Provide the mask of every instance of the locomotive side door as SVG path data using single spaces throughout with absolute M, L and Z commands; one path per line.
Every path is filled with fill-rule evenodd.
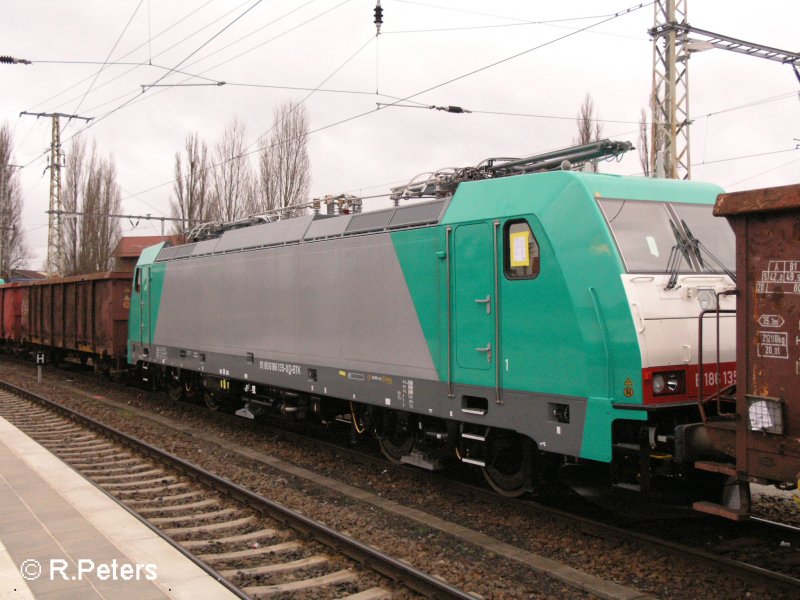
M 494 294 L 494 255 L 492 230 L 486 222 L 455 227 L 454 237 L 453 306 L 456 377 L 458 381 L 458 371 L 466 369 L 473 373 L 470 379 L 474 379 L 474 371 L 489 371 L 493 367 L 496 357 L 494 322 L 496 308 Z M 473 381 L 478 384 L 492 383 L 482 381 Z
M 139 319 L 140 325 L 139 340 L 143 347 L 149 346 L 151 342 L 150 317 L 150 266 L 144 266 L 137 269 L 136 275 L 135 288 L 139 295 L 140 300 L 139 305 Z

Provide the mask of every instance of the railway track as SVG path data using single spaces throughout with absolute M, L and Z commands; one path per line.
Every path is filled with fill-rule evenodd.
M 714 548 L 704 548 L 697 544 L 691 545 L 670 539 L 655 532 L 651 534 L 637 531 L 637 524 L 620 526 L 590 517 L 581 517 L 571 512 L 538 503 L 502 498 L 488 491 L 471 485 L 447 480 L 447 485 L 452 486 L 461 493 L 515 510 L 529 513 L 532 518 L 546 514 L 556 516 L 564 521 L 577 522 L 587 535 L 613 539 L 619 542 L 635 540 L 640 544 L 668 555 L 696 557 L 698 564 L 707 564 L 709 569 L 733 574 L 740 577 L 767 584 L 778 584 L 783 587 L 800 588 L 800 580 L 795 577 L 798 571 L 797 559 L 787 558 L 788 553 L 782 547 L 774 553 L 773 569 L 767 567 L 771 559 L 764 555 L 753 565 L 744 556 L 747 545 L 760 543 L 742 525 L 734 526 L 733 530 L 746 531 L 743 536 L 726 539 L 718 535 L 719 541 Z M 301 437 L 306 444 L 312 443 L 320 447 L 319 455 L 338 453 L 340 460 L 351 461 L 361 464 L 373 464 L 379 461 L 385 466 L 385 461 L 341 444 L 312 439 L 305 435 L 275 428 L 275 432 L 286 443 Z M 796 550 L 800 547 L 800 538 L 791 536 L 798 534 L 797 528 L 769 525 L 769 528 L 786 535 L 790 546 Z M 254 424 L 226 415 L 218 414 L 222 422 L 235 421 L 240 427 L 255 428 Z M 689 531 L 698 523 L 719 523 L 712 519 L 702 519 L 686 525 L 677 524 Z M 419 480 L 430 478 L 432 474 L 410 471 L 413 478 Z M 256 425 L 260 434 L 266 434 L 273 428 L 268 425 Z M 193 413 L 206 411 L 198 406 L 182 405 Z M 650 522 L 638 522 L 638 527 L 650 528 Z M 176 428 L 187 434 L 185 426 L 176 424 Z M 674 522 L 663 526 L 667 529 L 676 527 Z M 163 423 L 166 419 L 159 416 L 159 421 Z M 500 512 L 505 509 L 497 507 Z
M 291 593 L 293 598 L 347 598 L 369 600 L 389 599 L 393 593 L 375 582 L 390 580 L 392 587 L 400 585 L 425 597 L 473 599 L 475 597 L 366 545 L 171 454 L 63 406 L 5 382 L 0 382 L 0 414 L 109 494 L 207 572 L 242 598 L 262 598 Z
M 704 532 L 702 539 L 716 538 L 713 543 L 701 542 L 699 538 L 691 542 L 674 541 L 678 538 L 696 535 L 697 521 L 693 519 L 673 520 L 656 524 L 645 520 L 620 525 L 611 523 L 606 520 L 577 515 L 571 512 L 533 502 L 526 502 L 530 510 L 538 512 L 542 511 L 580 522 L 587 532 L 597 535 L 610 535 L 624 542 L 635 541 L 677 557 L 693 557 L 715 570 L 751 580 L 778 584 L 800 590 L 800 580 L 797 576 L 800 568 L 800 557 L 795 549 L 792 556 L 786 557 L 785 548 L 800 548 L 800 538 L 797 528 L 757 518 L 748 530 L 748 525 L 711 522 L 710 532 L 719 531 L 715 526 L 720 525 L 726 533 L 738 528 L 735 534 L 720 535 Z M 776 541 L 775 533 L 786 533 L 785 538 L 793 541 Z M 635 528 L 652 529 L 652 534 Z M 700 547 L 705 543 L 707 548 Z

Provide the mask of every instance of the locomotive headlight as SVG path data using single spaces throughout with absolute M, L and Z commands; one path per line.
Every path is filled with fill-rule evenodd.
M 700 306 L 702 310 L 715 310 L 717 307 L 717 298 L 714 289 L 698 289 L 697 294 L 698 301 Z
M 684 392 L 684 386 L 685 374 L 680 370 L 675 372 L 667 372 L 657 373 L 653 375 L 652 386 L 654 396 L 664 395 L 679 394 Z

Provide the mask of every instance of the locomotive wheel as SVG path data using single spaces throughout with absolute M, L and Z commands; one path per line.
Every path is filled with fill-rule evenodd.
M 525 491 L 525 475 L 524 442 L 522 437 L 515 433 L 496 430 L 492 430 L 487 438 L 487 456 L 483 474 L 487 482 L 494 491 L 501 495 L 508 497 L 520 497 Z
M 376 434 L 382 454 L 392 463 L 399 464 L 402 457 L 410 453 L 416 443 L 414 428 L 410 422 L 407 415 L 392 411 L 383 412 L 383 418 L 379 420 L 381 432 L 376 428 Z
M 166 385 L 169 397 L 176 402 L 183 400 L 184 396 L 184 385 L 178 372 L 169 372 L 166 377 Z
M 156 391 L 165 389 L 167 386 L 167 381 L 169 380 L 169 376 L 164 370 L 160 369 L 155 369 L 150 379 L 150 384 L 152 389 Z
M 378 439 L 381 451 L 389 461 L 396 464 L 400 464 L 400 459 L 411 452 L 415 442 L 415 437 L 413 433 L 399 433 Z
M 215 412 L 221 407 L 222 403 L 210 390 L 204 388 L 203 392 L 203 396 L 204 402 L 209 411 Z

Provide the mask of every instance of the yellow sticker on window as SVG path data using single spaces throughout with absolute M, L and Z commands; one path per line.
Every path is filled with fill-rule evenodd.
M 510 252 L 510 267 L 527 267 L 530 263 L 529 247 L 530 231 L 523 231 L 509 234 Z

